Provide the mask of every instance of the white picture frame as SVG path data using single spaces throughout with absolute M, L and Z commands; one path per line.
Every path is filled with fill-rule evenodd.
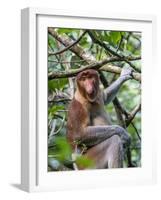
M 149 90 L 152 90 L 152 84 L 148 81 L 152 79 L 149 69 L 152 65 L 155 69 L 155 57 L 156 37 L 156 21 L 155 16 L 125 14 L 111 13 L 104 13 L 100 11 L 96 13 L 81 11 L 71 11 L 36 8 L 26 8 L 22 10 L 21 23 L 21 45 L 22 49 L 21 62 L 21 130 L 22 137 L 21 142 L 21 187 L 23 190 L 31 192 L 36 191 L 49 191 L 69 189 L 81 189 L 114 186 L 119 185 L 154 184 L 156 181 L 156 155 L 155 135 L 152 124 L 155 123 L 153 118 L 152 97 L 148 95 Z M 142 168 L 137 168 L 109 170 L 96 170 L 61 172 L 47 172 L 47 124 L 46 120 L 47 106 L 45 102 L 47 97 L 47 53 L 43 53 L 46 51 L 46 40 L 42 40 L 45 36 L 45 32 L 46 28 L 51 26 L 54 27 L 63 27 L 86 28 L 100 29 L 103 27 L 108 30 L 125 30 L 123 29 L 143 31 L 142 64 L 143 73 L 142 78 L 142 130 L 143 134 L 142 153 Z M 149 136 L 152 131 L 153 133 L 153 138 Z M 42 130 L 46 131 L 45 135 Z

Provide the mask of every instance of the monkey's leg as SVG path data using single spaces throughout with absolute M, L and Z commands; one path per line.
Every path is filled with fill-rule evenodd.
M 116 135 L 111 138 L 112 139 L 111 144 L 107 150 L 107 154 L 106 154 L 108 162 L 108 168 L 122 168 L 123 166 L 123 147 L 120 137 L 119 137 Z
M 121 127 L 117 125 L 112 125 L 108 126 L 104 125 L 106 126 L 89 126 L 85 128 L 84 133 L 77 139 L 89 147 L 95 146 L 96 145 L 115 135 L 119 136 L 120 137 L 123 144 L 125 144 L 129 145 L 130 143 L 130 138 L 126 130 Z
M 97 169 L 110 168 L 121 168 L 123 165 L 123 149 L 121 140 L 119 136 L 115 135 L 110 138 L 100 143 L 95 146 L 90 148 L 85 155 L 86 156 L 90 159 L 94 161 L 95 165 L 95 167 L 93 167 Z

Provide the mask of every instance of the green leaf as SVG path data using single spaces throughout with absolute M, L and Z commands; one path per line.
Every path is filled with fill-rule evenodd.
M 110 35 L 113 43 L 116 44 L 117 44 L 120 39 L 121 39 L 121 35 L 120 32 L 116 31 L 111 31 Z
M 74 29 L 66 28 L 60 28 L 57 30 L 58 34 L 63 34 L 66 33 L 64 34 L 72 33 L 70 32 Z
M 81 168 L 89 168 L 94 166 L 94 161 L 90 159 L 85 156 L 78 156 L 76 160 L 76 164 Z
M 62 88 L 63 90 L 66 85 L 67 83 L 68 85 L 68 79 L 67 78 L 63 78 L 61 79 L 57 79 L 49 80 L 48 83 L 48 87 L 50 90 L 54 90 L 55 92 L 55 89 L 61 90 Z
M 55 153 L 57 154 L 57 159 L 61 161 L 68 160 L 71 156 L 72 151 L 70 146 L 65 137 L 57 137 L 55 140 L 56 149 Z
M 76 39 L 78 36 L 80 32 L 80 29 L 64 28 L 60 28 L 56 30 L 58 31 L 57 32 L 60 34 L 64 34 L 71 35 Z
M 54 38 L 49 34 L 48 35 L 48 45 L 53 49 L 57 48 L 56 47 L 56 42 Z
M 63 110 L 64 108 L 64 106 L 62 105 L 53 105 L 52 107 L 48 108 L 48 114 L 53 116 L 55 114 L 60 110 Z

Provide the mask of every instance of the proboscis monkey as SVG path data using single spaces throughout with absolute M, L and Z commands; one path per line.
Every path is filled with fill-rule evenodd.
M 118 125 L 112 125 L 108 114 L 105 109 L 104 104 L 110 103 L 115 97 L 122 84 L 126 81 L 132 78 L 132 68 L 123 68 L 119 78 L 103 91 L 99 87 L 99 75 L 97 71 L 92 69 L 86 70 L 79 73 L 76 77 L 77 88 L 73 99 L 70 104 L 69 108 L 67 126 L 67 138 L 73 149 L 73 151 L 77 150 L 77 154 L 82 151 L 82 146 L 86 146 L 86 149 L 83 153 L 86 157 L 94 161 L 94 168 L 98 169 L 101 168 L 118 168 L 123 167 L 123 144 L 130 145 L 130 138 L 128 134 L 125 129 Z

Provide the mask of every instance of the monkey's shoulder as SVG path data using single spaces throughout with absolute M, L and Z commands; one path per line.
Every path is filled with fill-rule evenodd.
M 74 123 L 85 123 L 85 119 L 87 122 L 89 117 L 88 118 L 89 113 L 88 115 L 88 111 L 87 107 L 80 102 L 78 101 L 74 98 L 71 102 L 69 106 L 68 113 L 68 119 L 69 117 L 71 122 L 72 121 Z

